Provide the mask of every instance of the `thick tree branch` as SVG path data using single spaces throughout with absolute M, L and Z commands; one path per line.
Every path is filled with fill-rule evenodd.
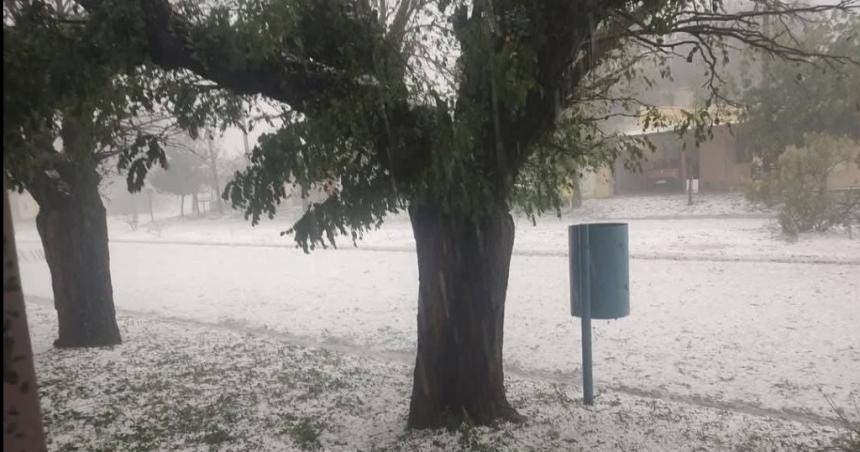
M 382 107 L 363 112 L 366 121 L 360 126 L 370 128 L 362 139 L 371 139 L 380 162 L 397 178 L 407 179 L 420 165 L 421 156 L 429 153 L 425 130 L 417 125 L 426 114 L 418 112 L 422 107 L 412 106 L 406 98 L 406 91 L 400 88 L 401 80 L 385 79 L 389 67 L 406 63 L 385 55 L 393 49 L 385 44 L 381 31 L 373 28 L 376 24 L 363 23 L 355 29 L 368 34 L 349 37 L 363 46 L 356 51 L 372 53 L 374 48 L 382 50 L 382 60 L 376 60 L 376 56 L 362 55 L 356 61 L 344 62 L 332 60 L 326 49 L 332 42 L 310 42 L 304 55 L 287 51 L 253 58 L 241 52 L 225 55 L 227 46 L 218 46 L 217 41 L 233 42 L 240 31 L 219 27 L 203 30 L 174 11 L 168 0 L 136 0 L 147 47 L 142 50 L 157 65 L 168 70 L 186 69 L 237 94 L 244 95 L 260 95 L 289 105 L 292 110 L 311 118 L 323 115 L 338 104 L 376 99 L 382 102 Z M 414 10 L 413 1 L 403 1 L 394 25 L 404 28 Z M 327 28 L 324 23 L 313 22 L 305 25 L 309 34 L 324 33 Z M 76 0 L 94 13 L 105 6 L 96 0 Z M 331 17 L 321 17 L 320 11 L 329 11 L 321 2 L 319 10 L 311 10 L 313 20 L 336 20 Z M 208 35 L 207 43 L 196 42 L 193 37 L 202 34 Z M 386 117 L 397 117 L 396 124 L 386 124 Z M 342 130 L 348 130 L 356 125 L 344 122 Z M 350 67 L 335 67 L 341 63 L 354 65 Z M 342 20 L 359 20 L 343 16 Z M 344 117 L 342 121 L 355 121 Z

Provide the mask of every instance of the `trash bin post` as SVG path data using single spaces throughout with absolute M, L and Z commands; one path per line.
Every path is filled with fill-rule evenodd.
M 581 320 L 582 342 L 582 360 L 583 388 L 584 402 L 589 405 L 593 404 L 594 395 L 593 390 L 591 324 L 591 263 L 589 236 L 588 228 L 584 228 L 583 232 L 580 236 L 581 244 L 583 251 L 581 255 L 584 262 L 580 265 L 582 280 L 582 316 Z

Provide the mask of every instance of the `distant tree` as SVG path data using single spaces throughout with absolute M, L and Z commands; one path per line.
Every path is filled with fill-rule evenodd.
M 766 167 L 772 167 L 788 146 L 802 147 L 806 145 L 804 137 L 825 133 L 834 136 L 844 136 L 854 139 L 860 138 L 860 15 L 834 15 L 831 20 L 804 22 L 794 26 L 793 34 L 779 38 L 784 42 L 796 38 L 805 49 L 849 57 L 853 62 L 814 66 L 791 60 L 773 59 L 771 55 L 757 53 L 759 58 L 768 61 L 768 69 L 761 80 L 753 85 L 743 94 L 742 101 L 749 106 L 743 127 L 738 129 L 744 140 L 748 142 L 753 153 L 761 159 Z
M 14 189 L 28 191 L 40 207 L 36 221 L 50 271 L 59 324 L 58 347 L 113 345 L 122 341 L 116 322 L 109 259 L 106 213 L 99 191 L 104 172 L 115 165 L 125 173 L 129 191 L 139 191 L 150 168 L 165 163 L 162 145 L 180 126 L 193 132 L 210 118 L 205 112 L 217 110 L 227 119 L 237 102 L 210 87 L 198 88 L 188 74 L 168 74 L 146 67 L 144 58 L 116 46 L 131 34 L 124 25 L 111 30 L 102 26 L 106 17 L 87 13 L 75 1 L 8 0 L 3 3 L 4 92 L 3 121 L 4 169 Z
M 222 163 L 223 155 L 223 149 L 217 146 L 214 141 L 214 137 L 210 136 L 207 143 L 204 161 L 205 161 L 209 171 L 209 185 L 212 191 L 211 202 L 216 204 L 219 214 L 223 214 L 224 208 L 221 196 L 221 183 L 219 173 L 219 167 Z
M 159 192 L 172 194 L 180 197 L 180 215 L 184 217 L 184 204 L 186 196 L 191 196 L 193 213 L 199 214 L 198 196 L 207 178 L 207 172 L 204 166 L 197 157 L 187 150 L 175 147 L 169 147 L 166 152 L 168 167 L 154 172 L 150 176 L 150 182 L 153 188 Z
M 810 6 L 772 0 L 772 11 L 728 10 L 722 1 L 584 1 L 550 0 L 525 3 L 513 0 L 424 2 L 413 0 L 394 2 L 315 0 L 225 2 L 223 6 L 168 0 L 141 0 L 116 3 L 78 0 L 90 9 L 108 14 L 107 26 L 124 26 L 141 32 L 125 44 L 149 53 L 153 62 L 166 69 L 191 71 L 237 93 L 259 95 L 283 103 L 282 128 L 259 139 L 246 170 L 236 174 L 224 193 L 256 223 L 263 215 L 272 216 L 286 195 L 285 182 L 295 182 L 304 188 L 326 179 L 339 180 L 337 191 L 323 201 L 312 204 L 291 230 L 304 250 L 334 243 L 336 234 L 348 234 L 353 240 L 381 223 L 386 214 L 408 210 L 416 243 L 419 275 L 416 361 L 408 423 L 413 428 L 437 427 L 467 419 L 478 424 L 521 418 L 506 398 L 502 360 L 505 302 L 514 236 L 511 208 L 517 204 L 530 216 L 561 206 L 559 186 L 569 178 L 560 162 L 572 158 L 579 170 L 611 162 L 623 152 L 618 147 L 597 145 L 605 140 L 597 125 L 603 114 L 578 107 L 593 103 L 623 107 L 637 101 L 617 94 L 616 87 L 640 76 L 634 64 L 643 58 L 682 54 L 705 71 L 712 100 L 722 98 L 718 66 L 728 45 L 748 44 L 786 58 L 839 60 L 821 52 L 811 52 L 775 42 L 762 34 L 755 19 L 767 14 L 782 18 L 808 16 L 835 8 L 848 9 L 854 2 Z M 690 112 L 689 130 L 702 139 L 715 119 L 704 112 Z M 647 124 L 657 124 L 661 118 L 651 108 Z
M 145 80 L 133 77 L 123 80 L 116 78 L 119 73 L 101 62 L 88 66 L 93 59 L 82 43 L 90 38 L 86 27 L 62 27 L 60 20 L 71 20 L 72 11 L 51 8 L 47 3 L 21 1 L 4 3 L 4 59 L 4 168 L 15 188 L 28 191 L 40 207 L 36 220 L 50 271 L 59 321 L 59 337 L 55 344 L 62 347 L 112 345 L 122 341 L 116 322 L 109 265 L 106 215 L 99 191 L 101 163 L 119 156 L 134 179 L 161 160 L 156 136 L 144 130 L 135 130 L 140 123 L 131 118 L 131 109 L 144 109 L 133 90 L 144 89 Z
M 219 214 L 223 214 L 224 208 L 221 196 L 222 188 L 220 177 L 220 168 L 228 163 L 225 154 L 224 148 L 216 143 L 214 133 L 210 132 L 205 135 L 204 143 L 195 143 L 187 149 L 206 167 L 207 175 L 206 184 L 211 190 L 210 202 L 213 204 L 212 208 L 217 208 Z

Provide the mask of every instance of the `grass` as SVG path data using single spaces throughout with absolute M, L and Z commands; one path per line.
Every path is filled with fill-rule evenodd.
M 310 418 L 303 418 L 291 427 L 288 431 L 294 442 L 303 450 L 315 450 L 321 447 L 319 439 L 326 424 L 320 422 L 316 422 Z
M 839 420 L 844 427 L 844 432 L 833 440 L 833 448 L 840 451 L 851 452 L 860 452 L 860 408 L 854 399 L 853 401 L 854 415 L 852 420 L 847 416 L 844 409 L 837 407 L 830 397 L 819 388 L 820 391 Z
M 509 401 L 529 419 L 523 424 L 502 424 L 491 428 L 464 424 L 451 430 L 405 431 L 412 370 L 409 365 L 296 346 L 268 336 L 254 336 L 213 327 L 119 317 L 125 340 L 122 346 L 84 350 L 48 350 L 37 354 L 36 365 L 49 450 L 145 451 L 152 450 L 348 450 L 377 451 L 420 450 L 530 450 L 659 449 L 661 444 L 676 444 L 684 450 L 782 450 L 813 449 L 834 443 L 846 430 L 805 426 L 687 406 L 655 399 L 603 393 L 590 408 L 582 404 L 576 387 L 525 380 L 508 380 Z M 55 319 L 51 308 L 28 307 L 32 334 L 52 337 Z
M 136 322 L 142 333 L 127 337 L 125 344 L 112 349 L 72 350 L 50 350 L 39 357 L 40 385 L 45 423 L 50 449 L 70 449 L 72 445 L 94 450 L 148 450 L 168 448 L 210 450 L 244 450 L 266 448 L 257 431 L 262 428 L 275 433 L 284 421 L 291 423 L 275 441 L 288 447 L 310 450 L 321 448 L 320 435 L 326 428 L 325 418 L 336 413 L 356 417 L 362 416 L 363 407 L 352 393 L 356 391 L 349 379 L 340 376 L 339 366 L 361 381 L 362 369 L 343 364 L 329 353 L 299 348 L 237 334 L 205 331 L 183 332 L 182 327 L 174 328 Z M 165 328 L 179 334 L 162 343 Z M 293 410 L 306 414 L 297 421 Z M 261 407 L 268 407 L 269 413 L 261 412 Z

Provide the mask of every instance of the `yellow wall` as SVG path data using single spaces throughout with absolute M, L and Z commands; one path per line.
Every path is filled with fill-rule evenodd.
M 614 179 L 612 173 L 608 167 L 601 167 L 596 174 L 596 182 L 592 196 L 595 198 L 608 198 L 614 196 Z
M 860 166 L 858 166 L 856 162 L 850 162 L 841 165 L 834 170 L 829 177 L 827 183 L 828 190 L 860 189 Z
M 747 162 L 736 162 L 736 138 L 726 126 L 713 128 L 714 135 L 713 140 L 701 143 L 699 151 L 700 165 L 700 182 L 705 189 L 728 190 L 738 190 L 751 181 L 751 164 Z

